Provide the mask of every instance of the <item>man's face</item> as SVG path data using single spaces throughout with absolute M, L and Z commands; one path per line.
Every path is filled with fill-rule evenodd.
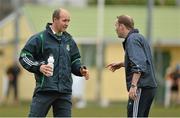
M 115 25 L 115 29 L 117 34 L 119 38 L 124 38 L 123 32 L 123 28 L 122 24 L 120 24 L 119 25 L 118 20 L 116 20 Z
M 57 30 L 59 31 L 57 32 L 62 32 L 66 31 L 66 30 L 68 27 L 70 20 L 70 16 L 68 12 L 64 11 L 60 12 L 60 18 L 59 19 L 55 19 L 55 22 L 54 20 Z

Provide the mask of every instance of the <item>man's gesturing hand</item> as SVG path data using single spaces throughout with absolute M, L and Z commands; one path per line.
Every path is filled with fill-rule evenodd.
M 84 76 L 87 81 L 89 78 L 89 73 L 88 69 L 84 66 L 80 68 L 80 72 L 82 75 L 83 76 Z
M 122 68 L 120 67 L 124 67 L 124 63 L 122 62 L 120 63 L 112 63 L 106 66 L 106 68 L 107 68 L 111 71 L 113 72 L 116 71 L 116 70 Z

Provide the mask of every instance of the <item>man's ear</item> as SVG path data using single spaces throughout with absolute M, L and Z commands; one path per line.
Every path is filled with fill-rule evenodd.
M 54 18 L 53 20 L 54 22 L 58 20 L 58 18 Z
M 127 29 L 125 25 L 124 24 L 120 24 L 122 29 Z
M 54 18 L 53 21 L 56 21 L 57 19 L 58 18 Z
M 122 28 L 120 29 L 124 28 L 124 24 L 119 24 L 119 28 Z

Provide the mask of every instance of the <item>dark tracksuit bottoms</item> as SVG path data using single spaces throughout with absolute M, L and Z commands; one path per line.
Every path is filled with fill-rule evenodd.
M 45 117 L 47 114 L 52 104 L 53 110 L 53 116 L 56 117 L 71 117 L 71 105 L 72 107 L 71 98 L 71 94 L 64 93 L 60 93 L 55 91 L 39 91 L 41 92 L 36 92 L 33 96 L 29 117 Z
M 137 95 L 137 99 L 135 101 L 129 98 L 127 108 L 128 109 L 127 114 L 128 117 L 148 117 L 149 112 L 150 108 L 151 105 L 154 97 L 156 93 L 156 88 L 138 88 Z

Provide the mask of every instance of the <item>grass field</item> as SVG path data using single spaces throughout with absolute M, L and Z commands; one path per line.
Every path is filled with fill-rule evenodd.
M 152 34 L 154 39 L 154 40 L 161 39 L 179 39 L 180 37 L 180 7 L 154 7 L 152 26 L 153 30 Z M 128 14 L 132 16 L 134 18 L 135 22 L 135 27 L 139 28 L 142 33 L 146 35 L 147 7 L 145 6 L 107 6 L 105 7 L 104 20 L 104 37 L 106 37 L 115 38 L 116 36 L 114 29 L 114 24 L 116 17 L 117 16 L 123 14 Z M 69 24 L 71 25 L 68 30 L 71 32 L 74 37 L 96 37 L 97 33 L 97 7 L 93 6 L 92 7 L 80 8 L 67 7 L 71 14 L 71 21 L 73 21 Z M 36 31 L 40 31 L 45 28 L 45 24 L 48 22 L 51 22 L 51 17 L 52 11 L 56 8 L 54 7 L 41 6 L 31 5 L 25 5 L 24 10 L 26 15 L 32 23 L 35 28 Z
M 79 109 L 73 108 L 72 112 L 72 116 L 75 117 L 126 117 L 126 103 L 121 103 L 117 102 L 119 103 L 112 103 L 109 107 L 105 108 L 102 108 L 98 105 L 94 103 L 89 103 L 86 108 L 82 109 Z M 22 102 L 21 105 L 17 106 L 0 106 L 0 117 L 26 117 L 28 113 L 29 109 L 29 102 Z M 167 109 L 162 106 L 157 105 L 153 105 L 150 113 L 150 117 L 180 117 L 180 105 L 178 106 L 174 106 Z M 52 116 L 52 111 L 50 110 L 48 114 L 48 116 Z

